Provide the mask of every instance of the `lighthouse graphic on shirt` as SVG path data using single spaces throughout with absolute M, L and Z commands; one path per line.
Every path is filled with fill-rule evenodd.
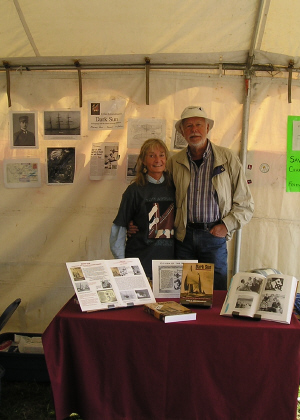
M 174 217 L 175 211 L 173 202 L 163 201 L 161 202 L 147 203 L 149 220 L 149 233 L 148 237 L 152 239 L 167 238 L 174 238 Z

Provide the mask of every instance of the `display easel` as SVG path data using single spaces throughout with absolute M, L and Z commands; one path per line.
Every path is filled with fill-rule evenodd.
M 232 314 L 233 317 L 238 318 L 252 320 L 256 321 L 260 321 L 261 319 L 261 315 L 259 314 L 254 314 L 254 316 L 253 317 L 243 316 L 245 315 L 240 315 L 240 312 L 236 311 L 233 311 Z

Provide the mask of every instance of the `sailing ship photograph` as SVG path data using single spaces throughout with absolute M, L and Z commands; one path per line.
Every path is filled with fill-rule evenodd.
M 59 138 L 68 139 L 75 139 L 80 138 L 81 132 L 81 112 L 68 110 L 69 111 L 44 111 L 44 139 L 55 139 Z

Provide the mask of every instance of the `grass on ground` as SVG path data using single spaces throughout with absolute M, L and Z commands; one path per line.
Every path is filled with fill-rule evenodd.
M 52 396 L 51 385 L 48 383 L 24 382 L 17 382 L 3 381 L 2 379 L 0 391 L 0 420 L 56 420 L 54 405 Z M 72 413 L 66 420 L 83 420 L 78 414 Z M 300 420 L 300 386 L 299 388 L 298 397 L 297 420 Z
M 0 410 L 0 420 L 54 420 L 56 419 L 51 387 L 50 383 L 22 382 L 1 381 Z M 76 414 L 74 414 L 65 420 L 82 420 L 80 416 Z

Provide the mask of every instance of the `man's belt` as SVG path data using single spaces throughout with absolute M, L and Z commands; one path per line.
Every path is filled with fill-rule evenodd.
M 214 226 L 221 223 L 221 222 L 219 219 L 218 221 L 207 223 L 195 223 L 189 222 L 187 223 L 187 227 L 192 229 L 199 230 L 209 230 Z

